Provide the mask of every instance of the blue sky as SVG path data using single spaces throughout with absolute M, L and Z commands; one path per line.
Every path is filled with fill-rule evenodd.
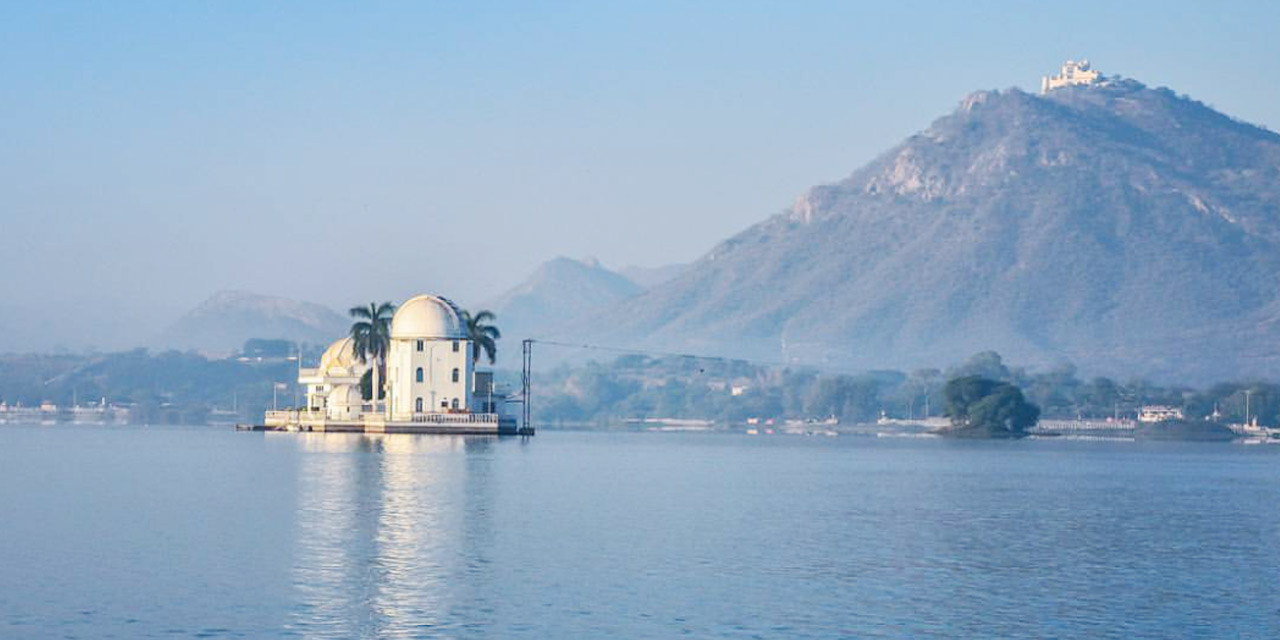
M 610 267 L 691 261 L 720 240 L 784 208 L 812 184 L 836 180 L 953 108 L 969 91 L 1017 86 L 1031 91 L 1066 58 L 1088 56 L 1100 70 L 1170 87 L 1247 121 L 1280 129 L 1279 3 L 772 2 L 502 3 L 4 2 L 0 7 L 0 218 L 5 241 L 0 306 L 63 309 L 91 304 L 116 325 L 165 321 L 219 289 L 235 288 L 316 301 L 341 308 L 368 299 L 401 299 L 419 290 L 436 290 L 465 301 L 484 300 L 517 282 L 538 263 L 556 255 L 597 256 Z M 79 341 L 109 347 L 135 337 L 99 327 L 103 335 Z

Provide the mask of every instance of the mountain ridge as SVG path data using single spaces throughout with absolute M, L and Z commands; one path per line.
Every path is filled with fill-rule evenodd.
M 153 341 L 155 346 L 211 352 L 234 352 L 249 338 L 285 339 L 313 344 L 327 344 L 347 332 L 349 324 L 345 318 L 328 307 L 319 304 L 237 290 L 223 290 L 215 293 L 168 326 Z
M 1240 339 L 1279 338 L 1280 316 L 1280 135 L 1233 119 L 1167 89 L 1151 89 L 1129 79 L 1103 86 L 1063 88 L 1038 97 L 1015 89 L 970 93 L 955 110 L 836 183 L 814 186 L 787 209 L 725 240 L 675 278 L 582 324 L 593 339 L 636 346 L 706 350 L 729 355 L 870 368 L 930 366 L 993 348 L 1018 361 L 1043 366 L 1068 361 L 1098 372 L 1195 378 L 1263 369 L 1277 359 L 1252 353 Z
M 483 304 L 480 308 L 492 310 L 497 316 L 496 322 L 506 338 L 519 338 L 541 336 L 594 311 L 641 293 L 644 289 L 624 276 L 602 266 L 599 261 L 589 258 L 581 261 L 559 256 L 541 264 L 523 281 L 499 296 Z

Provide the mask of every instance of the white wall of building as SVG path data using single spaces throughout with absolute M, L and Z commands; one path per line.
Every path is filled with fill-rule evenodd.
M 407 339 L 393 339 L 390 346 L 388 362 L 389 394 L 389 417 L 393 420 L 409 419 L 414 413 L 472 410 L 474 405 L 471 395 L 470 379 L 475 371 L 469 341 L 460 339 L 411 338 Z M 419 382 L 419 369 L 423 373 Z

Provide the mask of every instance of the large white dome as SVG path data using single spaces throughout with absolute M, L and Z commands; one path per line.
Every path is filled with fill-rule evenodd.
M 403 303 L 394 314 L 391 324 L 391 338 L 396 339 L 466 339 L 460 310 L 449 300 L 438 296 L 428 295 L 418 295 Z

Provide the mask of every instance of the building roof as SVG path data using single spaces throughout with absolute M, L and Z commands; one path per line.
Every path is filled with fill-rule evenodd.
M 423 294 L 409 299 L 398 308 L 391 321 L 391 339 L 466 339 L 465 328 L 462 321 L 461 312 L 454 303 L 443 297 Z
M 354 349 L 354 340 L 350 337 L 344 337 L 331 344 L 321 356 L 318 371 L 322 375 L 340 375 L 362 369 Z M 346 372 L 338 372 L 339 368 Z

